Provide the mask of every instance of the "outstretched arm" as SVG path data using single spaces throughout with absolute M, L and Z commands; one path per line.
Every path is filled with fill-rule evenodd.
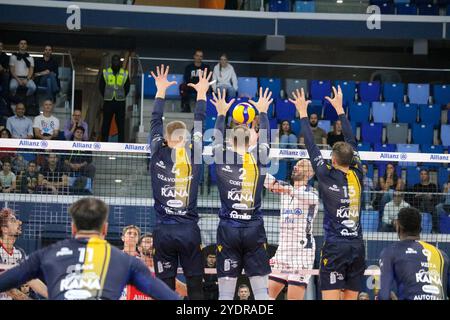
M 19 265 L 12 268 L 8 270 L 0 275 L 0 292 L 4 292 L 14 288 L 17 288 L 31 280 L 38 278 L 40 269 L 40 265 L 39 250 L 28 257 L 28 258 Z
M 234 103 L 235 99 L 231 99 L 227 104 L 226 99 L 226 91 L 224 88 L 222 91 L 218 90 L 217 95 L 213 92 L 213 98 L 211 101 L 214 106 L 215 106 L 218 113 L 215 125 L 215 129 L 214 134 L 215 144 L 223 145 L 225 137 L 225 118 L 228 111 L 232 104 Z
M 158 150 L 162 143 L 164 139 L 163 128 L 163 118 L 165 98 L 166 90 L 172 85 L 176 84 L 176 81 L 168 82 L 167 77 L 169 70 L 169 65 L 166 69 L 163 65 L 156 67 L 156 76 L 152 70 L 151 74 L 155 80 L 157 91 L 155 98 L 154 108 L 152 114 L 150 126 L 151 149 L 152 155 Z
M 307 112 L 307 107 L 311 101 L 306 99 L 303 87 L 299 92 L 298 88 L 295 92 L 292 92 L 294 99 L 289 99 L 296 107 L 296 108 L 299 113 L 301 121 L 301 130 L 305 145 L 307 149 L 312 166 L 317 176 L 321 177 L 320 176 L 328 173 L 329 170 L 323 159 L 321 152 L 317 146 L 314 141 L 313 134 L 309 122 Z

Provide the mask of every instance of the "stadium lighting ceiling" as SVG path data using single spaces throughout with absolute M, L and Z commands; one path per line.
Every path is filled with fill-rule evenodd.
M 341 4 L 343 3 L 343 0 L 337 0 L 336 3 Z
M 109 160 L 116 160 L 116 157 L 111 156 L 110 155 Z
M 113 181 L 115 181 L 115 183 L 120 183 L 123 181 L 121 179 L 117 179 Z

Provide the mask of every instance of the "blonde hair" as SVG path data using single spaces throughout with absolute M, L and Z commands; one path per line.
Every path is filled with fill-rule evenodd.
M 181 121 L 172 121 L 168 123 L 166 127 L 166 139 L 168 139 L 172 140 L 172 135 L 179 130 L 184 130 L 184 137 L 186 134 L 187 128 L 185 123 Z

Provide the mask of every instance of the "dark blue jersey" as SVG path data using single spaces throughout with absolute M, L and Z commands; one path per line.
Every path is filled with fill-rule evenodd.
M 269 140 L 269 121 L 266 113 L 260 113 L 259 116 L 260 121 L 259 142 L 255 147 L 250 147 L 248 152 L 243 155 L 236 153 L 229 147 L 224 147 L 222 138 L 217 136 L 215 140 L 220 142 L 213 147 L 213 151 L 217 178 L 217 183 L 221 201 L 221 208 L 219 211 L 219 216 L 222 220 L 233 224 L 237 226 L 246 226 L 251 223 L 262 219 L 261 202 L 262 191 L 266 173 L 266 167 L 268 160 L 269 147 L 267 143 Z M 216 123 L 216 135 L 221 135 L 225 137 L 225 116 L 218 116 Z
M 179 300 L 179 296 L 161 281 L 153 276 L 143 262 L 136 258 L 128 255 L 116 248 L 111 246 L 107 241 L 98 238 L 64 240 L 33 253 L 22 263 L 0 275 L 0 292 L 19 287 L 30 280 L 38 278 L 43 279 L 48 289 L 48 297 L 53 300 L 98 299 L 116 300 L 120 298 L 123 288 L 129 283 L 142 292 L 156 299 L 173 300 Z
M 443 300 L 448 299 L 450 287 L 450 278 L 449 259 L 447 255 L 432 245 L 422 241 L 408 240 L 403 240 L 384 249 L 381 254 L 380 264 L 381 274 L 380 278 L 381 282 L 380 286 L 379 299 L 384 300 L 390 299 L 390 293 L 395 283 L 397 290 L 397 295 L 400 300 Z
M 342 123 L 343 134 L 346 142 L 352 145 L 354 152 L 354 159 L 347 174 L 330 166 L 323 158 L 319 149 L 314 141 L 308 118 L 301 119 L 301 125 L 306 147 L 308 151 L 311 163 L 319 182 L 319 189 L 322 199 L 324 207 L 324 220 L 323 224 L 324 228 L 326 241 L 337 241 L 362 240 L 362 230 L 360 225 L 361 201 L 363 186 L 363 175 L 361 163 L 357 150 L 357 145 L 349 122 L 345 115 L 340 115 L 339 118 Z
M 152 179 L 153 196 L 155 201 L 154 207 L 157 215 L 157 223 L 176 223 L 197 222 L 199 218 L 197 210 L 197 201 L 198 187 L 200 183 L 202 167 L 201 155 L 202 151 L 202 124 L 205 117 L 206 101 L 201 100 L 197 102 L 194 119 L 195 117 L 196 124 L 194 125 L 193 138 L 186 147 L 174 149 L 168 147 L 164 139 L 163 130 L 163 121 L 164 99 L 156 98 L 151 120 L 151 150 L 150 171 Z M 194 156 L 199 158 L 194 161 Z

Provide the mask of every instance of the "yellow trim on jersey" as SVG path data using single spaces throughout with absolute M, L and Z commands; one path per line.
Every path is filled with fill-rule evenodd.
M 96 238 L 91 238 L 88 242 L 86 246 L 85 256 L 83 268 L 83 275 L 91 274 L 94 273 L 100 282 L 100 290 L 97 290 L 95 296 L 99 297 L 102 293 L 104 287 L 105 281 L 108 271 L 110 261 L 111 253 L 111 248 L 109 244 L 104 240 Z
M 248 208 L 252 208 L 255 200 L 256 191 L 257 183 L 259 176 L 259 170 L 256 161 L 251 153 L 245 153 L 243 157 L 243 166 L 242 164 L 244 179 L 242 180 L 241 197 L 241 204 L 245 204 Z
M 358 222 L 359 220 L 361 201 L 361 185 L 359 180 L 356 174 L 353 170 L 349 170 L 347 174 L 348 192 L 349 199 L 350 201 L 349 208 L 349 212 L 353 213 L 357 212 L 359 216 L 355 216 L 351 213 L 349 219 Z
M 434 246 L 426 242 L 422 241 L 418 241 L 422 246 L 422 247 L 430 252 L 430 256 L 429 257 L 427 256 L 428 261 L 429 265 L 428 270 L 429 273 L 436 273 L 439 275 L 441 284 L 439 287 L 440 293 L 440 297 L 444 298 L 443 286 L 445 285 L 442 283 L 444 278 L 444 260 L 442 255 L 439 249 L 438 249 Z
M 191 175 L 192 170 L 191 163 L 185 148 L 177 148 L 175 152 L 176 152 L 175 170 L 175 193 L 176 191 L 175 199 L 182 201 L 185 208 L 188 204 L 190 191 L 191 181 L 189 178 Z M 185 189 L 186 195 L 179 194 L 180 191 Z

